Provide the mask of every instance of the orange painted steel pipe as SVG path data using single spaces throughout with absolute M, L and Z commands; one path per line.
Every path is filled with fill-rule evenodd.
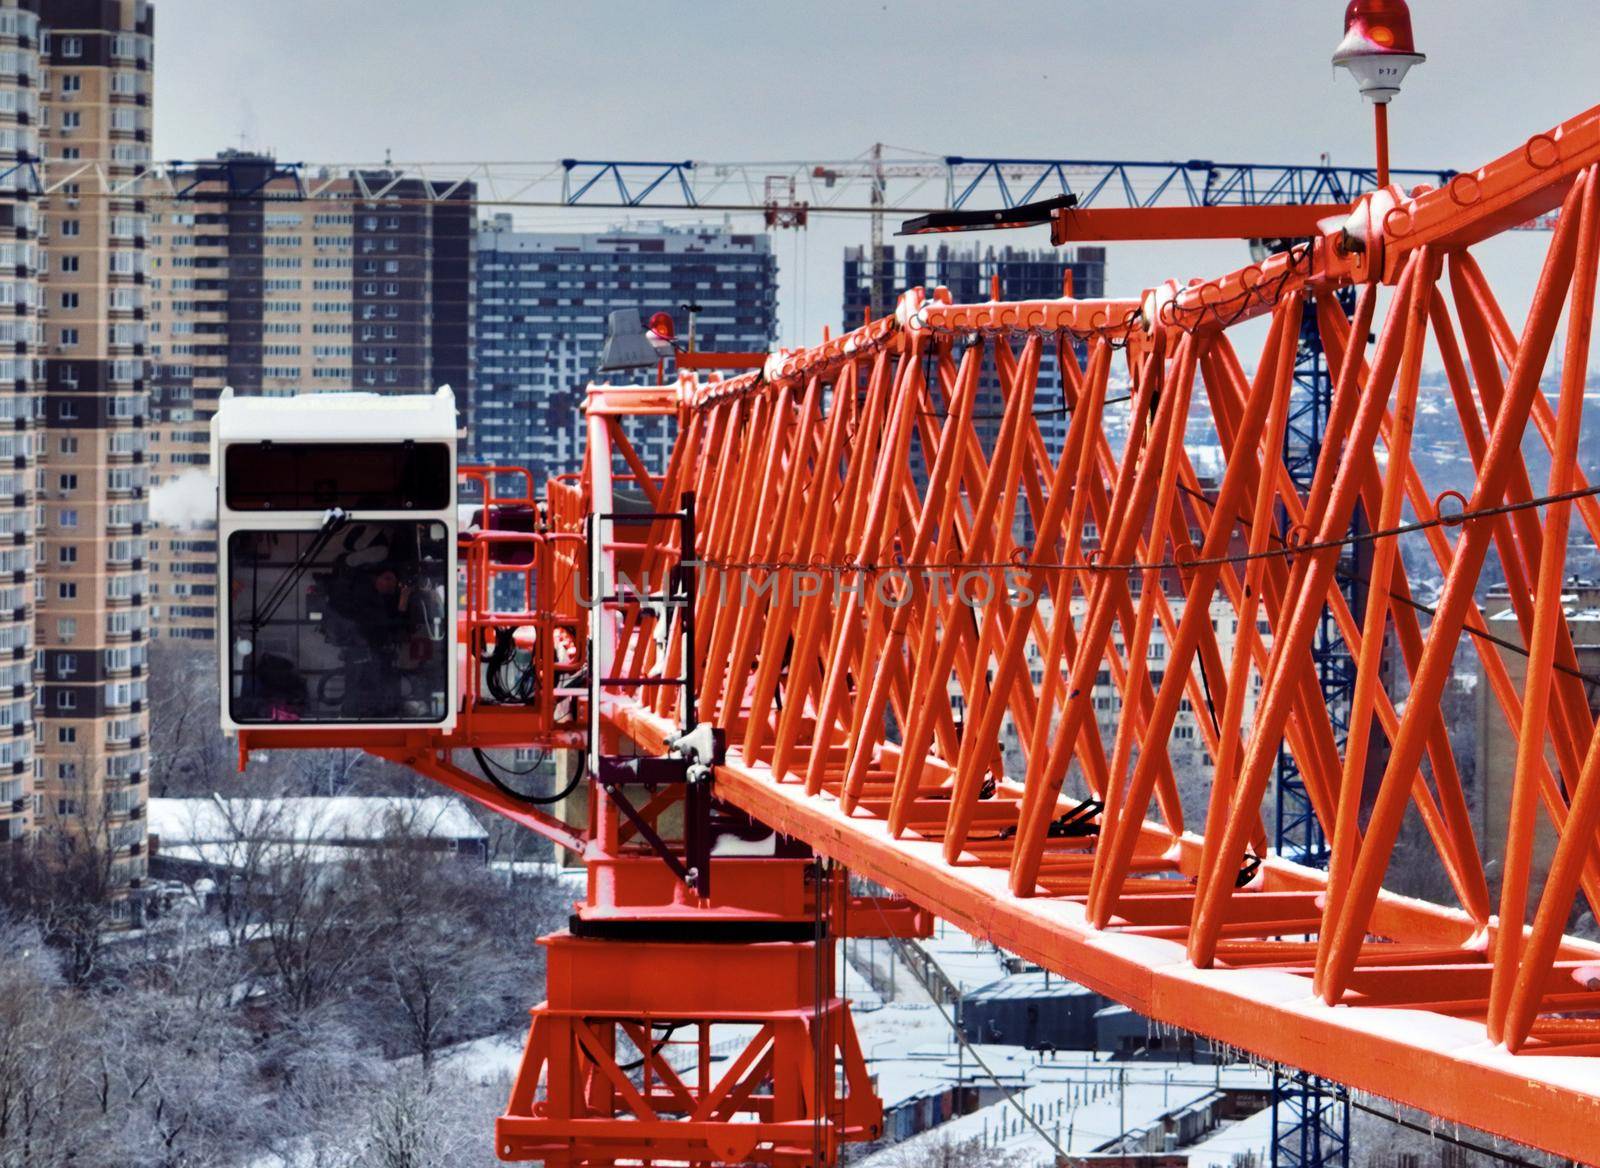
M 1351 876 L 1347 896 L 1324 963 L 1323 996 L 1330 1001 L 1342 993 L 1399 829 L 1411 773 L 1420 760 L 1423 740 L 1449 671 L 1454 650 L 1488 546 L 1488 529 L 1479 524 L 1466 524 L 1432 624 L 1427 645 L 1413 681 L 1409 700 L 1380 785 L 1368 829 Z M 1493 506 L 1500 502 L 1513 461 L 1518 458 L 1521 435 L 1554 332 L 1573 266 L 1577 240 L 1572 217 L 1566 214 L 1558 227 L 1530 311 L 1527 328 L 1473 498 L 1473 506 Z M 1568 210 L 1575 206 L 1575 198 L 1569 195 Z

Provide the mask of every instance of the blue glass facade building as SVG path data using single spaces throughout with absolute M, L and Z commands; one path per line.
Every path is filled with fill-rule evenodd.
M 672 315 L 680 342 L 689 334 L 688 303 L 701 306 L 695 322 L 697 348 L 731 351 L 766 351 L 775 343 L 777 326 L 777 269 L 769 237 L 717 227 L 635 227 L 594 234 L 515 231 L 509 216 L 499 215 L 479 227 L 476 274 L 477 310 L 475 343 L 478 385 L 468 452 L 474 462 L 529 466 L 537 478 L 572 470 L 581 463 L 584 446 L 580 407 L 585 384 L 595 378 L 610 312 L 635 307 L 644 321 L 660 310 Z M 664 466 L 666 450 L 656 445 L 654 433 L 644 436 L 646 462 Z M 627 383 L 635 378 L 624 372 L 613 379 Z M 653 381 L 656 371 L 638 371 Z

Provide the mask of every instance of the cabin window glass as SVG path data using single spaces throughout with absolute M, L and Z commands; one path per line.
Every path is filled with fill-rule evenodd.
M 448 713 L 448 623 L 454 616 L 446 597 L 447 529 L 443 523 L 406 521 L 352 522 L 319 530 L 240 531 L 228 538 L 230 713 L 236 723 L 437 723 Z
M 232 445 L 226 450 L 225 497 L 228 508 L 237 511 L 321 511 L 337 506 L 353 512 L 379 510 L 444 510 L 451 505 L 454 484 L 448 445 L 441 443 L 270 443 Z

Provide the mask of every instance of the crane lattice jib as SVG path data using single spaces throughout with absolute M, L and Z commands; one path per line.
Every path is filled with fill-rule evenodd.
M 1600 499 L 1578 462 L 1600 234 L 1600 107 L 1437 189 L 1378 191 L 1312 241 L 1217 279 L 1164 286 L 1136 300 L 949 303 L 938 292 L 905 294 L 895 315 L 808 350 L 775 355 L 762 373 L 676 386 L 679 432 L 656 499 L 695 499 L 700 582 L 693 637 L 660 613 L 616 622 L 594 668 L 618 676 L 672 676 L 693 646 L 700 717 L 728 733 L 716 796 L 972 931 L 1175 1026 L 1583 1162 L 1600 1152 L 1600 945 L 1563 934 L 1574 906 L 1600 907 L 1600 741 L 1562 590 L 1567 547 L 1600 545 Z M 1440 701 L 1457 663 L 1479 671 L 1487 713 L 1519 744 L 1496 895 Z M 1310 303 L 1335 384 L 1322 455 L 1305 490 L 1282 464 L 1296 345 Z M 1471 493 L 1429 494 L 1414 438 L 1424 354 L 1440 360 L 1472 473 Z M 1325 874 L 1268 855 L 1262 810 L 1280 748 L 1292 752 L 1332 854 Z M 1474 244 L 1560 209 L 1530 308 L 1519 321 L 1473 257 Z M 590 395 L 590 508 L 609 512 L 609 467 L 638 467 L 617 416 L 663 392 L 597 387 Z M 1311 642 L 1326 605 L 1358 665 L 1348 737 L 1337 739 L 1311 663 Z M 649 750 L 678 729 L 674 695 L 644 685 L 614 687 L 601 704 L 601 722 Z M 1400 897 L 1382 887 L 1408 816 L 1448 904 Z M 1503 573 L 1523 644 L 1490 640 L 1481 586 L 1490 567 Z M 1352 608 L 1340 559 L 1352 538 L 1368 542 L 1360 604 Z M 672 556 L 666 534 L 629 567 L 648 576 Z M 1185 440 L 1210 427 L 1219 458 L 1200 466 Z M 1436 599 L 1423 597 L 1411 578 L 1419 561 L 1444 581 Z M 1201 755 L 1215 778 L 1197 785 L 1181 751 Z M 1541 391 L 1566 316 L 1554 393 Z M 1000 387 L 998 417 L 978 405 L 981 386 Z M 1359 289 L 1350 320 L 1333 294 Z

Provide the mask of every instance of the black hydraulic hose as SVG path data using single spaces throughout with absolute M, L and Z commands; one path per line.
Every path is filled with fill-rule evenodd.
M 503 793 L 522 803 L 541 806 L 558 803 L 570 796 L 584 779 L 586 772 L 584 768 L 579 768 L 564 788 L 550 795 L 536 795 L 516 790 L 500 778 L 501 768 L 492 762 L 481 748 L 473 747 L 472 751 L 484 778 Z M 506 771 L 510 774 L 529 774 L 537 769 L 537 765 L 526 771 Z

